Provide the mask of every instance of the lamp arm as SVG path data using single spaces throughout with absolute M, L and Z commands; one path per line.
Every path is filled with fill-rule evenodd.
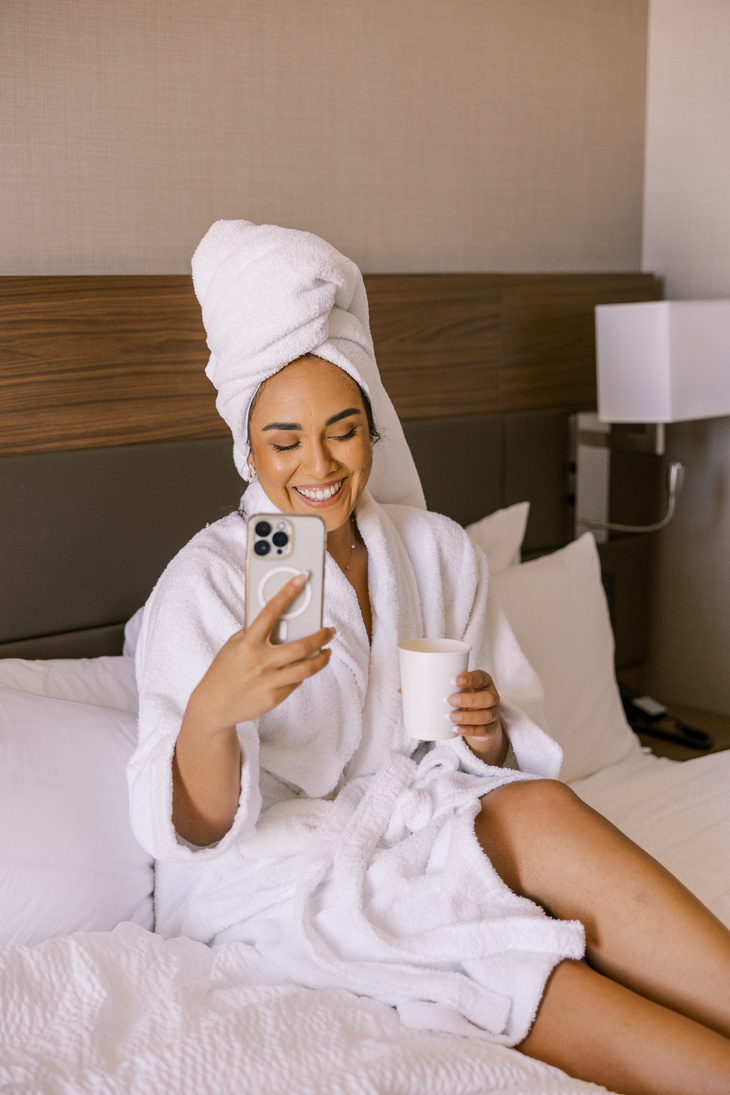
M 630 533 L 647 533 L 657 531 L 665 527 L 671 520 L 675 512 L 676 500 L 680 493 L 684 477 L 684 466 L 678 462 L 669 464 L 668 473 L 668 502 L 666 514 L 659 522 L 642 526 L 625 525 L 616 523 L 606 523 L 590 519 L 582 520 L 582 524 L 589 528 Z

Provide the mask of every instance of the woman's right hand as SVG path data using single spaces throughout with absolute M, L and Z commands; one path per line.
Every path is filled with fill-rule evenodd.
M 278 618 L 299 594 L 306 581 L 306 575 L 297 575 L 284 585 L 262 610 L 247 630 L 236 632 L 219 651 L 206 673 L 190 697 L 185 722 L 196 724 L 203 733 L 213 735 L 243 722 L 255 719 L 276 707 L 306 679 L 316 674 L 328 664 L 331 651 L 323 646 L 335 635 L 335 629 L 323 628 L 311 635 L 291 643 L 273 645 L 269 639 Z
M 235 633 L 220 650 L 190 697 L 178 737 L 173 758 L 173 797 L 172 820 L 178 834 L 195 845 L 205 846 L 220 840 L 231 828 L 238 806 L 241 789 L 241 750 L 236 731 L 236 724 L 257 718 L 277 706 L 306 679 L 328 665 L 331 650 L 322 648 L 334 635 L 334 629 L 323 628 L 312 635 L 289 644 L 273 645 L 269 638 L 277 619 L 300 592 L 306 578 L 300 574 L 286 584 L 267 604 L 247 630 Z

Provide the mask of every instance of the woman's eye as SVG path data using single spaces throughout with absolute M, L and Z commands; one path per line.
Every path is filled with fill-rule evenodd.
M 338 436 L 334 436 L 332 440 L 342 441 L 350 439 L 355 436 L 357 430 L 357 426 L 355 424 L 346 434 Z
M 294 449 L 298 446 L 299 442 L 297 441 L 290 445 L 285 446 L 273 443 L 273 447 L 276 452 L 282 452 L 289 451 Z

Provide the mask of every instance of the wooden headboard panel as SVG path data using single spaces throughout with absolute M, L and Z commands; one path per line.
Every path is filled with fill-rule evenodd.
M 235 507 L 242 487 L 233 467 L 229 432 L 214 410 L 214 390 L 203 373 L 208 356 L 198 307 L 189 277 L 0 277 L 0 656 L 73 657 L 120 652 L 123 622 L 145 599 L 166 562 L 203 525 Z M 528 499 L 532 505 L 525 546 L 530 553 L 552 550 L 572 537 L 568 488 L 568 412 L 595 406 L 594 304 L 658 298 L 661 284 L 650 275 L 465 275 L 373 275 L 366 277 L 375 347 L 383 378 L 403 422 L 431 506 L 466 524 L 501 506 Z M 647 550 L 635 541 L 603 548 L 606 575 L 627 605 L 628 627 L 614 617 L 624 660 L 634 660 L 642 640 L 632 620 L 646 580 Z M 617 572 L 634 574 L 628 585 Z
M 0 277 L 0 456 L 172 440 L 187 440 L 225 436 L 228 430 L 215 411 L 213 389 L 203 372 L 208 356 L 200 314 L 189 276 L 74 276 L 68 277 Z M 560 408 L 589 408 L 595 405 L 594 308 L 596 304 L 660 298 L 662 284 L 650 274 L 544 275 L 366 275 L 374 342 L 383 380 L 402 420 Z

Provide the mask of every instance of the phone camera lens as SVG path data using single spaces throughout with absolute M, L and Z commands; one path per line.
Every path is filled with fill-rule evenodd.
M 255 553 L 260 556 L 264 556 L 270 552 L 270 546 L 268 542 L 264 540 L 260 540 L 255 543 L 254 548 Z
M 267 521 L 262 521 L 257 523 L 255 527 L 255 531 L 258 536 L 265 537 L 269 535 L 271 531 L 271 526 Z M 259 552 L 259 554 L 266 554 L 266 552 Z
M 288 535 L 284 532 L 275 532 L 272 538 L 272 540 L 275 546 L 280 548 L 285 546 L 288 541 Z

